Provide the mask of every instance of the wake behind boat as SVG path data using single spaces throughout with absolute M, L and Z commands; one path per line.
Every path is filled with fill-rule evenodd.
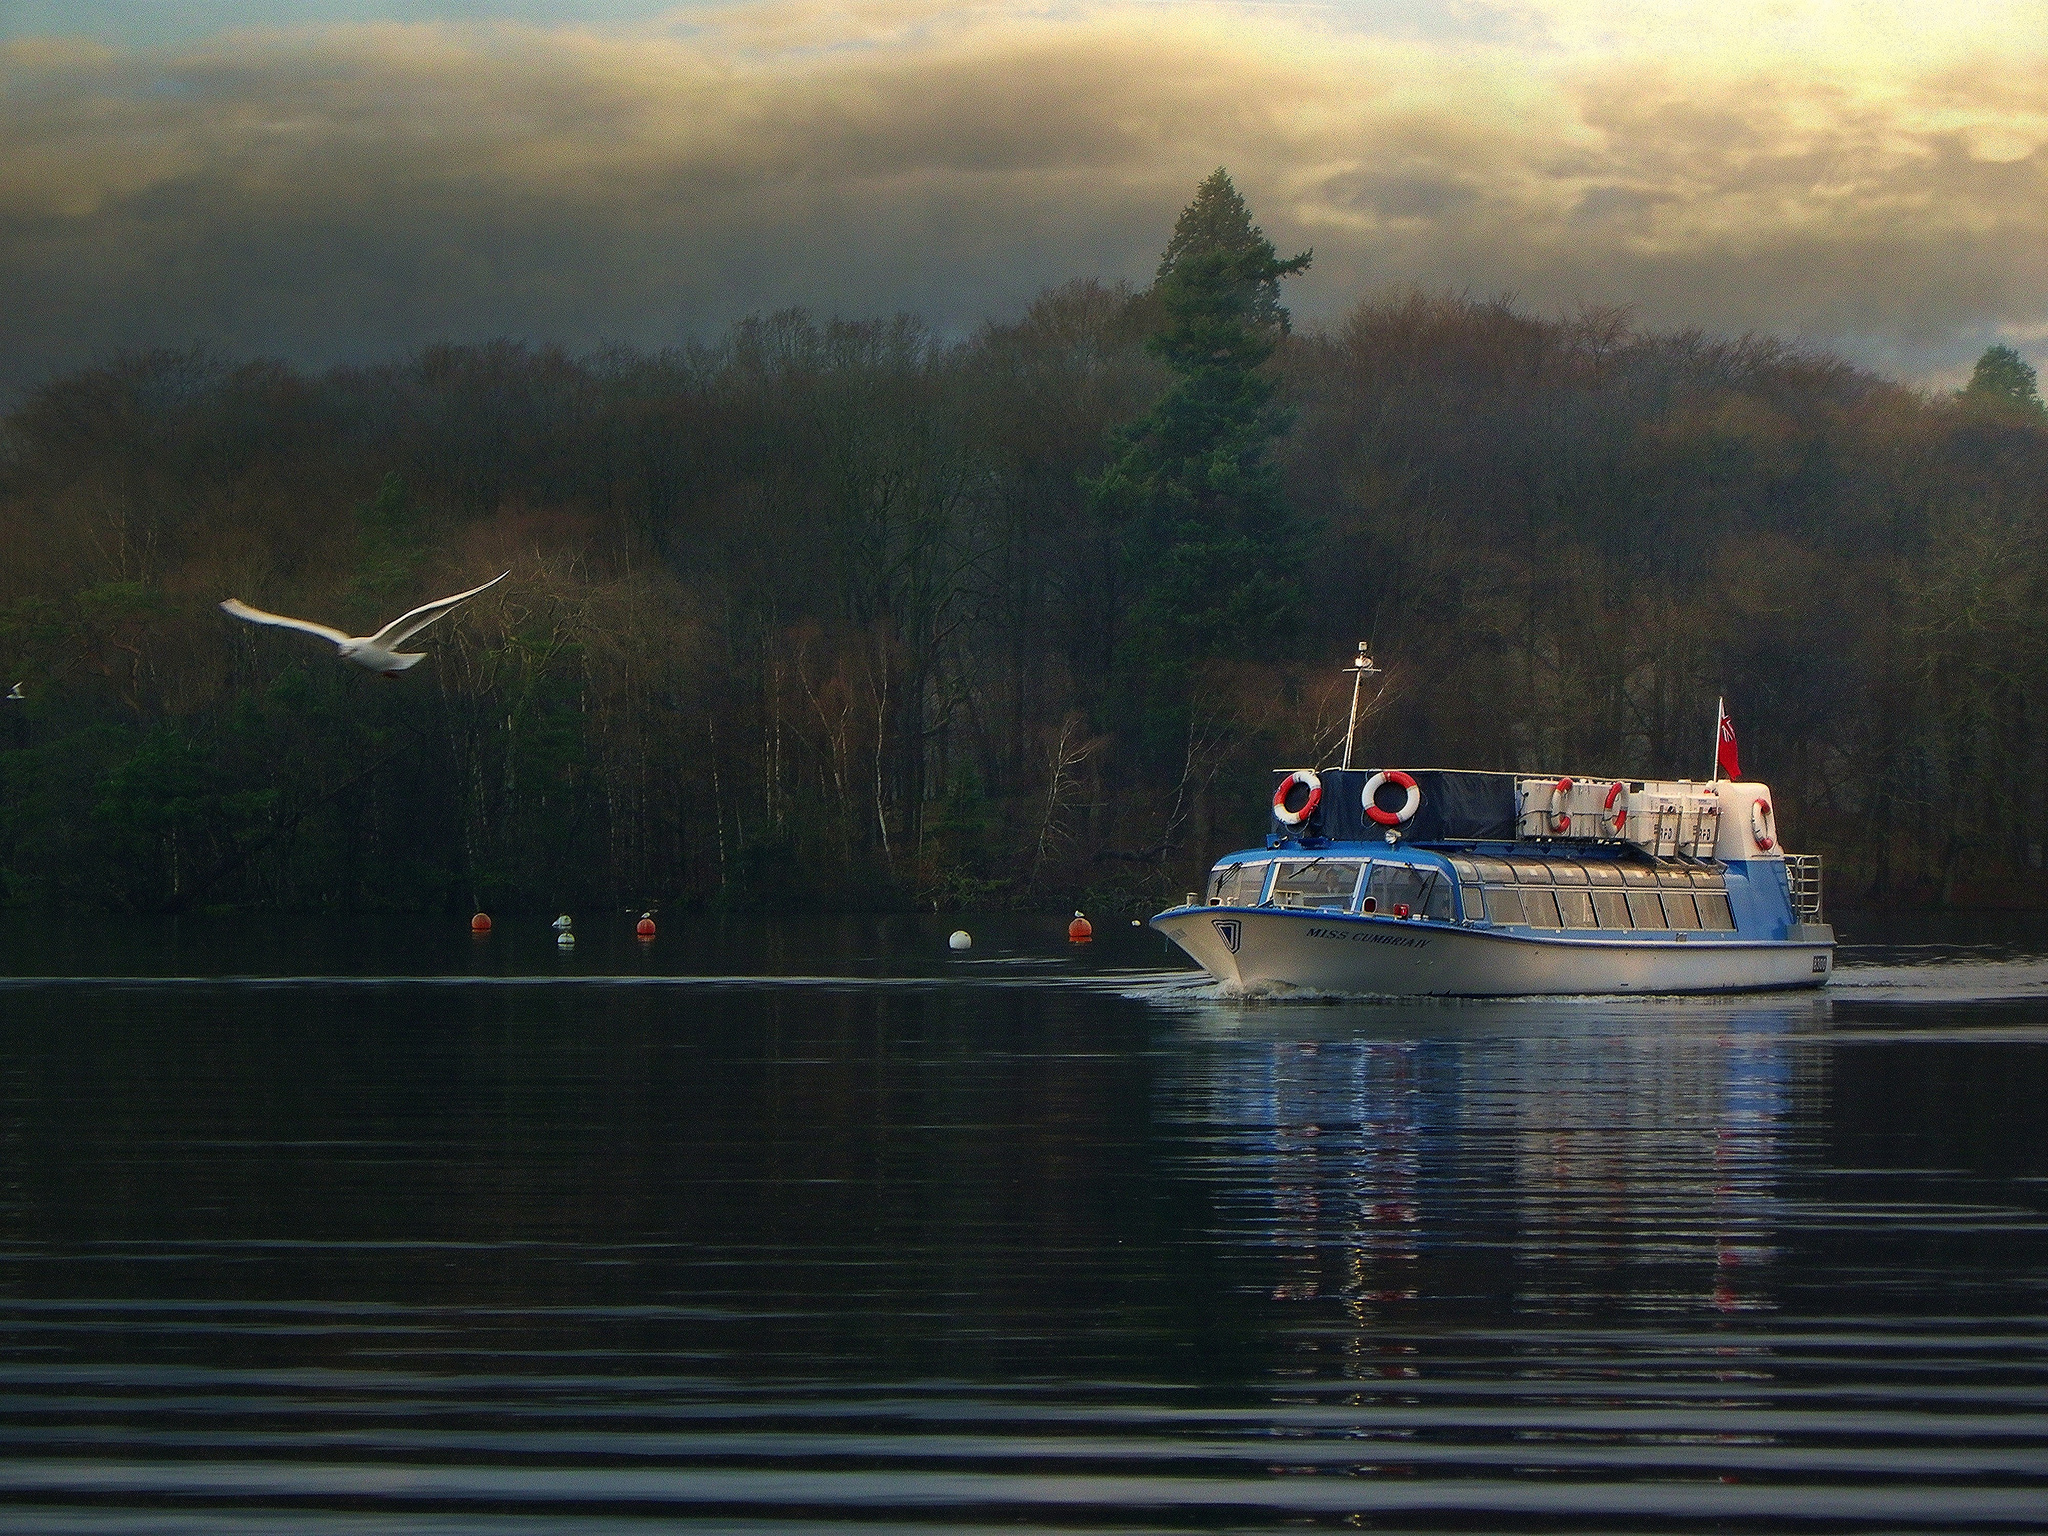
M 1820 859 L 1782 851 L 1768 785 L 1748 780 L 1662 781 L 1428 769 L 1366 770 L 1278 770 L 1267 846 L 1226 855 L 1211 871 L 1207 889 L 1151 921 L 1217 979 L 1231 985 L 1394 995 L 1486 996 L 1770 990 L 1824 986 L 1832 969 L 1834 933 L 1821 918 Z M 1717 725 L 1722 761 L 1733 761 L 1733 732 Z

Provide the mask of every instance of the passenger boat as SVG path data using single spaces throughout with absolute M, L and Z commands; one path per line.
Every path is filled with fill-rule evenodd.
M 1206 889 L 1151 922 L 1220 981 L 1234 988 L 1449 997 L 1723 992 L 1821 987 L 1833 970 L 1834 933 L 1822 919 L 1820 857 L 1786 854 L 1778 844 L 1770 789 L 1754 781 L 1653 781 L 1556 774 L 1303 768 L 1277 771 L 1266 846 L 1229 854 L 1213 867 Z

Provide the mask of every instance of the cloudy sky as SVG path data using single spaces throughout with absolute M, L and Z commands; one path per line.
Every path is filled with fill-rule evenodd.
M 1264 3 L 863 0 L 0 0 L 0 395 L 119 347 L 193 343 L 314 363 L 396 355 L 428 341 L 512 335 L 582 347 L 711 336 L 738 315 L 792 305 L 855 315 L 909 309 L 962 333 L 1074 275 L 1147 281 L 1177 212 L 1209 169 L 1225 164 L 1284 254 L 1313 246 L 1314 268 L 1287 289 L 1299 320 L 1334 320 L 1361 298 L 1406 284 L 1514 296 L 1533 310 L 1627 304 L 1646 324 L 1801 337 L 1916 383 L 1952 383 L 1990 341 L 2014 344 L 2048 376 L 2048 0 L 1268 0 Z

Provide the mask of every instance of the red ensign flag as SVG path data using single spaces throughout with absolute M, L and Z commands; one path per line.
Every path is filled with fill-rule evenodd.
M 1731 717 L 1727 714 L 1724 707 L 1721 714 L 1717 743 L 1717 759 L 1720 767 L 1732 780 L 1741 778 L 1736 737 Z

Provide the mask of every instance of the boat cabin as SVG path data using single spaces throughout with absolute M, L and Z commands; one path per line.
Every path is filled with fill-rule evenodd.
M 1611 857 L 1554 857 L 1502 845 L 1469 852 L 1402 848 L 1362 856 L 1351 851 L 1310 853 L 1289 850 L 1233 855 L 1212 869 L 1205 900 L 1209 906 L 1322 910 L 1338 914 L 1542 929 L 1730 933 L 1738 929 L 1727 868 L 1698 861 Z M 1737 872 L 1737 899 L 1749 896 L 1749 880 Z
M 1444 770 L 1385 773 L 1276 771 L 1272 821 L 1264 849 L 1229 855 L 1211 870 L 1206 906 L 1292 910 L 1588 936 L 1781 936 L 1791 925 L 1820 919 L 1818 859 L 1791 859 L 1777 846 L 1767 787 L 1758 783 L 1629 781 Z

